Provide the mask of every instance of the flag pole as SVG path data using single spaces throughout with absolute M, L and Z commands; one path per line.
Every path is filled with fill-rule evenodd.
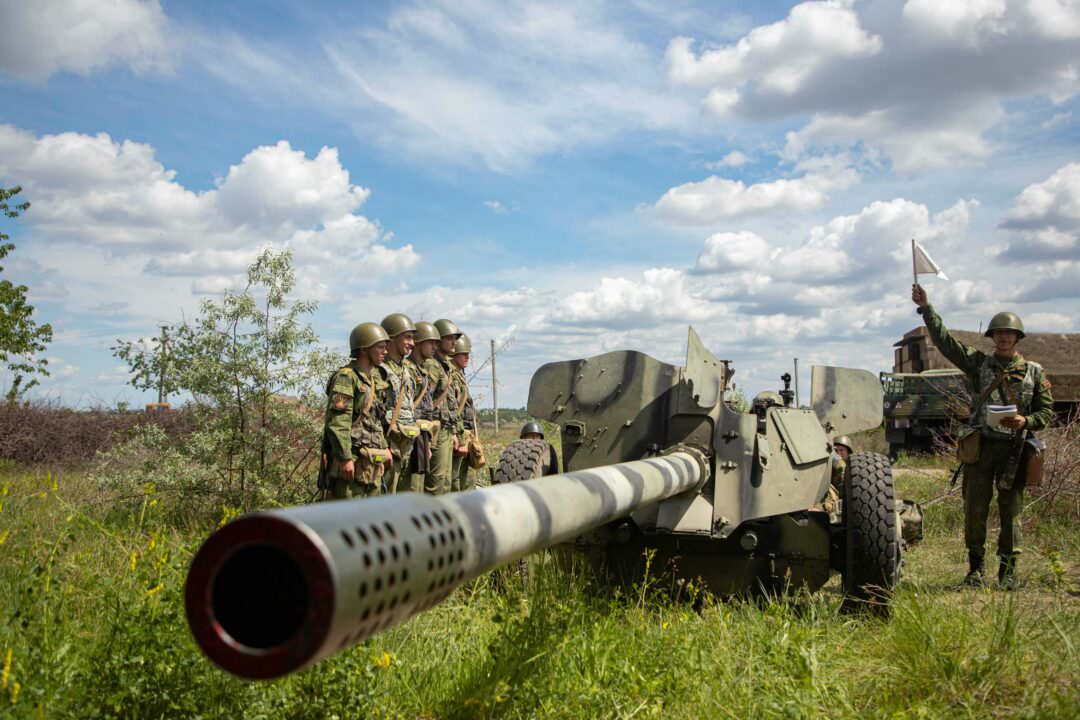
M 917 271 L 916 250 L 916 241 L 912 236 L 911 241 L 912 260 L 913 268 L 913 284 L 918 285 Z

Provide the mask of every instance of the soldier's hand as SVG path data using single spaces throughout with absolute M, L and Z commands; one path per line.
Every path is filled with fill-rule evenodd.
M 1016 415 L 1012 417 L 1004 419 L 1001 422 L 1002 426 L 1016 430 L 1024 428 L 1027 424 L 1026 417 L 1021 415 Z
M 351 481 L 354 479 L 355 469 L 354 461 L 350 459 L 341 464 L 340 471 L 341 478 L 347 481 Z
M 912 299 L 914 303 L 920 307 L 924 307 L 929 304 L 927 292 L 918 284 L 913 284 L 912 289 Z

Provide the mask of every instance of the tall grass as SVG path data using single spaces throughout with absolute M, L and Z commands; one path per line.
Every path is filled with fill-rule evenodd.
M 910 558 L 890 621 L 841 615 L 835 583 L 818 595 L 759 602 L 726 602 L 703 596 L 673 602 L 657 579 L 633 588 L 599 586 L 581 567 L 551 553 L 534 556 L 527 588 L 514 572 L 487 576 L 456 592 L 446 603 L 364 644 L 292 677 L 253 684 L 229 677 L 201 658 L 188 634 L 182 611 L 182 584 L 191 556 L 211 526 L 183 530 L 168 524 L 152 487 L 137 502 L 115 505 L 83 476 L 21 471 L 9 466 L 0 472 L 0 717 L 407 718 L 537 717 L 664 718 L 824 717 L 1078 717 L 1080 603 L 1057 578 L 1075 579 L 1075 558 L 1058 559 L 1056 572 L 1048 557 L 1032 551 L 1024 556 L 1026 588 L 1018 594 L 954 589 L 962 571 L 955 498 L 928 509 L 928 539 Z M 929 490 L 933 481 L 915 473 L 901 478 L 911 492 Z M 1051 546 L 1057 539 L 1036 535 L 1034 547 Z

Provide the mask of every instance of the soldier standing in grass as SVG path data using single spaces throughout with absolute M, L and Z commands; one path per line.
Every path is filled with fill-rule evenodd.
M 433 487 L 425 487 L 425 480 L 429 472 L 434 445 L 440 424 L 436 416 L 434 401 L 439 392 L 439 374 L 433 373 L 428 361 L 433 359 L 440 340 L 438 332 L 432 323 L 421 321 L 415 324 L 414 347 L 408 368 L 413 375 L 415 388 L 414 401 L 414 412 L 420 432 L 414 445 L 412 455 L 410 459 L 411 491 L 438 494 Z
M 435 395 L 433 402 L 437 419 L 440 424 L 438 431 L 434 438 L 432 459 L 425 483 L 425 490 L 434 494 L 442 494 L 450 490 L 453 455 L 457 440 L 455 431 L 457 398 L 451 379 L 452 366 L 449 357 L 461 332 L 451 320 L 441 319 L 433 323 L 441 339 L 434 357 L 426 362 L 426 370 L 438 380 L 434 391 Z
M 387 441 L 392 454 L 392 463 L 384 479 L 384 488 L 388 493 L 405 492 L 411 490 L 410 461 L 414 443 L 420 432 L 415 420 L 414 407 L 415 378 L 410 368 L 412 361 L 408 358 L 414 347 L 415 326 L 409 317 L 401 313 L 393 313 L 384 318 L 381 325 L 391 340 L 383 367 L 386 372 L 388 384 L 384 405 L 386 413 Z
M 993 355 L 965 345 L 951 336 L 929 302 L 926 291 L 916 283 L 912 290 L 912 299 L 918 306 L 931 337 L 942 354 L 968 376 L 975 399 L 970 418 L 972 432 L 960 440 L 964 450 L 963 465 L 964 535 L 969 557 L 969 570 L 964 580 L 965 585 L 980 586 L 984 584 L 984 562 L 987 516 L 996 485 L 1001 528 L 997 548 L 999 558 L 998 581 L 1002 588 L 1011 590 L 1018 587 L 1016 572 L 1019 536 L 1018 514 L 1022 508 L 1024 479 L 1019 469 L 1025 438 L 1047 426 L 1053 415 L 1053 403 L 1049 383 L 1040 364 L 1024 359 L 1017 350 L 1017 344 L 1025 336 L 1021 318 L 1010 312 L 997 313 L 991 320 L 985 335 L 993 339 L 995 347 Z M 1016 405 L 1016 415 L 1002 419 L 1000 426 L 992 428 L 987 421 L 986 404 Z
M 355 326 L 350 335 L 351 362 L 333 374 L 327 387 L 328 402 L 324 427 L 324 447 L 327 455 L 329 483 L 329 497 L 336 499 L 366 497 L 379 494 L 383 469 L 390 462 L 382 421 L 384 412 L 379 402 L 386 379 L 380 369 L 389 345 L 389 337 L 380 325 L 368 322 Z
M 450 356 L 452 364 L 451 377 L 457 399 L 456 411 L 457 421 L 455 429 L 456 441 L 454 445 L 453 464 L 451 478 L 451 492 L 475 489 L 475 479 L 470 471 L 469 456 L 469 448 L 475 432 L 475 409 L 464 370 L 468 365 L 471 353 L 471 342 L 467 335 L 460 335 Z

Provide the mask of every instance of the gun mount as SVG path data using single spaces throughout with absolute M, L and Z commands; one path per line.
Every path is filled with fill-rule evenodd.
M 545 547 L 572 542 L 603 572 L 628 580 L 642 571 L 642 550 L 651 547 L 661 556 L 653 563 L 722 594 L 822 587 L 833 569 L 842 572 L 847 596 L 872 608 L 882 608 L 899 572 L 900 538 L 889 465 L 883 456 L 857 453 L 850 459 L 842 511 L 821 505 L 828 495 L 832 466 L 829 433 L 852 433 L 881 424 L 881 385 L 871 372 L 814 367 L 811 410 L 774 405 L 764 409 L 764 423 L 755 414 L 739 412 L 723 400 L 731 368 L 707 351 L 691 328 L 686 367 L 672 366 L 631 350 L 546 365 L 537 370 L 530 387 L 529 412 L 561 425 L 564 474 L 538 478 L 539 467 L 515 466 L 502 476 L 522 481 L 450 495 L 403 494 L 256 513 L 236 519 L 211 536 L 194 557 L 184 594 L 188 620 L 197 643 L 215 663 L 232 673 L 252 679 L 271 678 L 308 666 L 441 602 L 460 584 Z

